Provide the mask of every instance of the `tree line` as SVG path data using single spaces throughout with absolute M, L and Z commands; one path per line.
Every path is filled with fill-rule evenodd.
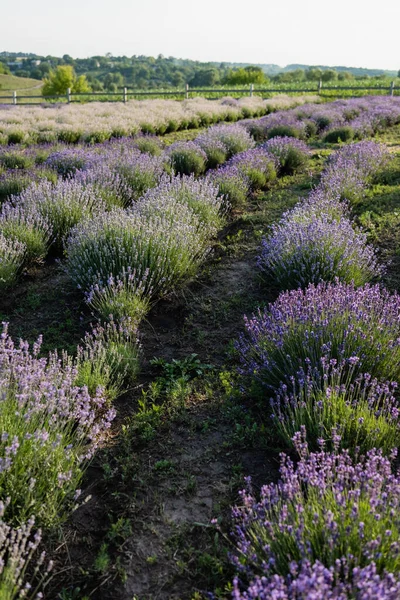
M 192 87 L 210 87 L 218 85 L 237 85 L 279 83 L 291 83 L 322 80 L 323 82 L 346 81 L 359 78 L 350 71 L 310 67 L 279 72 L 275 75 L 269 75 L 258 65 L 232 66 L 227 63 L 203 63 L 186 59 L 178 59 L 161 55 L 156 58 L 143 56 L 124 57 L 114 57 L 110 54 L 82 59 L 75 59 L 68 55 L 61 57 L 13 54 L 2 53 L 0 55 L 0 73 L 8 73 L 40 80 L 44 79 L 46 94 L 65 93 L 57 90 L 69 87 L 74 91 L 99 91 L 116 92 L 125 86 L 138 89 L 181 88 L 187 83 Z M 373 78 L 386 78 L 383 72 Z

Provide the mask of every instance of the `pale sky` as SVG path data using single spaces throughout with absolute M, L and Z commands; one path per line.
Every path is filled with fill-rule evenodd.
M 76 58 L 111 53 L 115 56 L 124 55 L 171 56 L 203 61 L 265 63 L 273 63 L 283 66 L 292 63 L 315 64 L 400 70 L 400 0 L 297 0 L 164 0 L 0 0 L 0 51 L 17 51 L 60 56 L 68 54 Z

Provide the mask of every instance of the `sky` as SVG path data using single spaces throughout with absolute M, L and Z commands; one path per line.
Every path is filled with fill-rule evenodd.
M 115 56 L 145 55 L 150 56 L 165 55 L 202 61 L 288 64 L 297 63 L 301 64 L 374 68 L 400 70 L 400 46 L 399 42 L 400 0 L 338 0 L 328 2 L 324 0 L 66 0 L 0 0 L 0 51 L 23 52 L 60 56 L 68 54 L 75 58 L 111 53 Z

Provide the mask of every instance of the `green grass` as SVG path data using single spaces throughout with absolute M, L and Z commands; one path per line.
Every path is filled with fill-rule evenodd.
M 42 81 L 35 79 L 13 76 L 15 75 L 8 75 L 0 74 L 0 95 L 12 96 L 12 92 L 20 90 L 21 92 L 24 91 L 24 95 L 40 95 L 41 93 Z

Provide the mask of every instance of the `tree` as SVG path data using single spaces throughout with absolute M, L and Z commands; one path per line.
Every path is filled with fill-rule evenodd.
M 190 85 L 195 87 L 197 86 L 201 87 L 202 86 L 213 86 L 219 83 L 219 75 L 217 69 L 205 69 L 207 70 L 202 69 L 195 72 L 194 77 L 189 81 Z
M 248 66 L 248 67 L 229 70 L 225 78 L 225 83 L 233 85 L 249 84 L 254 83 L 267 83 L 268 79 L 260 67 L 252 66 Z
M 317 81 L 321 79 L 322 75 L 322 70 L 317 68 L 310 68 L 305 71 L 305 76 L 308 81 Z
M 49 75 L 44 80 L 42 91 L 43 96 L 52 95 L 65 95 L 70 88 L 72 93 L 85 93 L 90 91 L 90 87 L 86 78 L 84 75 L 77 77 L 73 67 L 68 65 L 60 66 L 49 72 Z
M 322 81 L 327 82 L 336 80 L 338 75 L 336 71 L 331 69 L 327 69 L 322 72 L 321 77 Z
M 7 65 L 2 62 L 0 62 L 0 74 L 9 74 L 10 72 L 10 71 Z

